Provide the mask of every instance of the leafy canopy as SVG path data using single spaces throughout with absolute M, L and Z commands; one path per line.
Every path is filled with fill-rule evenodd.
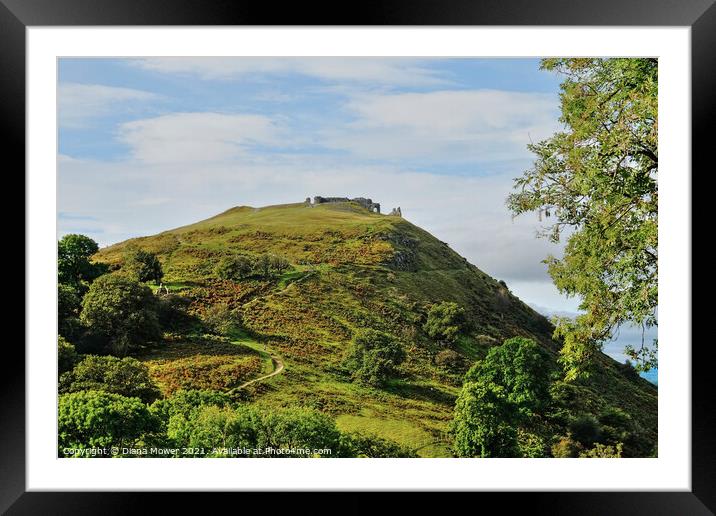
M 153 253 L 139 249 L 131 249 L 125 256 L 124 263 L 122 267 L 123 271 L 128 274 L 137 281 L 142 282 L 153 281 L 158 285 L 164 276 L 161 264 L 157 256 Z
M 119 358 L 112 356 L 104 356 L 88 355 L 69 372 L 64 373 L 60 378 L 60 392 L 64 393 L 85 390 L 101 390 L 118 394 L 129 397 L 136 397 L 148 404 L 158 398 L 161 394 L 158 388 L 151 380 L 147 366 L 136 359 L 129 357 Z
M 529 428 L 534 415 L 543 413 L 550 403 L 549 385 L 551 367 L 548 354 L 530 339 L 518 337 L 505 341 L 502 346 L 492 348 L 484 360 L 476 363 L 466 374 L 465 382 L 456 403 L 453 424 L 455 434 L 454 449 L 460 457 L 517 457 L 526 454 L 533 457 L 543 446 L 535 436 L 524 430 Z M 524 450 L 519 438 L 520 431 L 529 443 Z
M 58 415 L 59 450 L 62 457 L 64 447 L 77 448 L 121 446 L 129 446 L 135 444 L 147 434 L 157 430 L 157 420 L 149 411 L 146 405 L 140 400 L 102 391 L 89 390 L 59 396 Z
M 430 337 L 444 343 L 453 343 L 464 329 L 465 321 L 465 312 L 460 306 L 453 302 L 442 301 L 441 303 L 434 305 L 429 309 L 426 322 L 423 328 Z
M 360 383 L 376 386 L 383 386 L 390 377 L 394 375 L 397 367 L 405 359 L 405 353 L 399 342 L 390 335 L 373 329 L 358 330 L 352 341 L 345 363 L 352 373 L 353 378 Z
M 106 338 L 114 354 L 121 356 L 132 350 L 149 342 L 156 342 L 162 337 L 157 315 L 157 300 L 149 288 L 127 277 L 117 274 L 109 274 L 100 277 L 92 284 L 82 303 L 81 321 L 94 333 Z
M 533 211 L 553 217 L 554 222 L 544 228 L 542 235 L 558 242 L 563 234 L 567 237 L 563 258 L 547 257 L 549 273 L 560 292 L 581 298 L 581 308 L 585 313 L 574 320 L 557 319 L 556 336 L 564 338 L 561 358 L 569 380 L 588 373 L 594 355 L 622 324 L 629 323 L 645 327 L 657 325 L 657 283 L 658 130 L 657 117 L 658 68 L 656 59 L 544 59 L 541 68 L 565 74 L 561 87 L 561 120 L 565 129 L 544 141 L 528 146 L 536 156 L 534 166 L 515 181 L 515 192 L 507 199 L 508 206 L 515 215 Z M 645 369 L 656 366 L 655 348 L 641 342 L 638 347 L 630 345 L 626 352 Z
M 77 234 L 69 234 L 62 237 L 58 243 L 58 277 L 59 283 L 74 285 L 78 285 L 82 282 L 91 282 L 105 271 L 105 267 L 101 264 L 94 264 L 89 261 L 90 257 L 96 253 L 99 249 L 98 243 L 86 236 Z

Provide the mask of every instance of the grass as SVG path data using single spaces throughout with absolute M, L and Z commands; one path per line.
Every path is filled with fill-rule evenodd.
M 157 378 L 169 376 L 166 370 L 173 361 L 188 385 L 222 384 L 225 391 L 241 381 L 272 371 L 271 354 L 280 355 L 286 367 L 282 373 L 242 389 L 243 402 L 266 408 L 310 407 L 334 417 L 342 430 L 369 432 L 411 447 L 421 445 L 419 454 L 427 456 L 451 456 L 449 447 L 439 441 L 448 429 L 463 370 L 447 371 L 435 365 L 435 355 L 442 349 L 421 331 L 425 314 L 430 304 L 453 300 L 465 309 L 470 328 L 454 347 L 468 364 L 484 357 L 490 347 L 516 335 L 532 338 L 557 355 L 550 323 L 510 293 L 509 288 L 480 271 L 438 239 L 404 219 L 372 213 L 351 203 L 327 204 L 312 207 L 299 203 L 258 208 L 239 206 L 204 221 L 151 236 L 134 239 L 100 250 L 96 260 L 118 264 L 128 244 L 159 254 L 165 273 L 165 287 L 191 301 L 190 310 L 199 316 L 211 305 L 225 304 L 240 314 L 245 331 L 235 332 L 218 348 L 206 347 L 199 350 L 186 344 L 192 351 L 185 357 L 167 348 L 148 360 Z M 405 347 L 408 357 L 399 369 L 399 377 L 380 390 L 354 384 L 342 367 L 343 356 L 356 329 L 374 328 L 394 335 Z M 656 440 L 656 391 L 636 380 L 626 379 L 607 357 L 601 374 L 577 387 L 581 393 L 580 410 L 596 412 L 606 405 L 622 407 Z M 220 281 L 213 273 L 217 261 L 231 252 L 252 256 L 268 253 L 286 257 L 293 267 L 278 277 L 262 280 L 254 278 L 238 283 Z M 237 374 L 213 374 L 212 368 Z M 234 351 L 229 358 L 217 349 Z

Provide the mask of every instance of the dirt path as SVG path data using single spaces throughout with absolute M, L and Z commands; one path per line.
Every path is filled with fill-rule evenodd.
M 280 357 L 273 355 L 270 356 L 274 367 L 274 370 L 270 373 L 256 378 L 246 382 L 235 388 L 231 391 L 242 389 L 254 383 L 271 377 L 280 374 L 284 368 L 284 364 Z

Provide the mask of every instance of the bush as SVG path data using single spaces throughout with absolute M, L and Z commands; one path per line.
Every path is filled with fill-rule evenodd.
M 356 432 L 341 434 L 340 441 L 341 457 L 347 457 L 370 458 L 413 458 L 418 455 L 411 449 L 389 440 L 373 435 L 367 435 Z
M 399 343 L 391 336 L 385 333 L 370 329 L 358 331 L 354 337 L 347 356 L 344 362 L 351 372 L 354 379 L 361 383 L 376 386 L 384 385 L 387 380 L 395 374 L 397 366 L 404 360 L 405 354 Z
M 154 281 L 155 284 L 159 284 L 164 275 L 161 264 L 157 256 L 153 253 L 138 249 L 132 249 L 125 255 L 123 264 L 121 270 L 135 280 L 141 282 Z
M 139 398 L 129 398 L 118 394 L 92 390 L 60 395 L 58 406 L 59 456 L 71 456 L 63 452 L 63 448 L 118 447 L 135 445 L 147 434 L 157 430 L 157 420 L 149 411 L 146 405 Z
M 191 413 L 188 419 L 172 418 L 169 433 L 180 440 L 182 446 L 210 448 L 219 448 L 218 456 L 227 456 L 220 448 L 247 448 L 251 453 L 255 449 L 265 451 L 268 447 L 285 453 L 262 453 L 245 455 L 264 458 L 299 457 L 312 457 L 314 449 L 331 449 L 331 456 L 338 456 L 340 448 L 340 433 L 331 419 L 323 414 L 307 409 L 287 409 L 276 411 L 264 412 L 252 407 L 241 406 L 235 409 L 216 406 L 204 406 Z M 293 453 L 284 452 L 293 448 Z
M 58 336 L 58 371 L 60 374 L 72 369 L 79 359 L 79 357 L 73 345 L 65 340 L 62 336 Z
M 166 330 L 177 330 L 184 329 L 193 324 L 194 320 L 188 313 L 188 309 L 191 303 L 189 299 L 177 294 L 170 293 L 159 297 L 157 303 L 157 315 L 160 326 Z
M 579 458 L 622 458 L 622 443 L 618 443 L 614 446 L 597 443 L 594 448 L 585 451 L 579 454 Z
M 583 446 L 569 437 L 562 437 L 551 447 L 552 456 L 556 458 L 573 458 L 578 457 L 583 450 Z
M 593 444 L 601 439 L 601 431 L 599 423 L 595 417 L 589 414 L 584 414 L 573 419 L 569 425 L 569 429 L 572 439 L 579 443 L 586 448 L 591 447 Z
M 252 271 L 252 265 L 251 260 L 247 257 L 239 255 L 232 255 L 221 259 L 215 269 L 216 275 L 221 279 L 232 281 L 239 281 L 251 275 Z
M 435 356 L 435 364 L 449 371 L 462 370 L 464 371 L 463 367 L 465 367 L 465 360 L 463 356 L 451 349 L 443 349 Z
M 427 320 L 423 327 L 424 331 L 432 338 L 441 343 L 447 344 L 454 343 L 459 335 L 464 331 L 465 321 L 465 311 L 454 302 L 442 302 L 432 306 L 429 310 L 427 316 Z
M 105 338 L 114 354 L 122 356 L 135 349 L 149 342 L 155 342 L 161 339 L 162 334 L 157 315 L 157 300 L 149 288 L 124 276 L 116 274 L 110 274 L 98 278 L 92 285 L 83 300 L 80 320 L 95 334 Z
M 218 335 L 225 335 L 229 333 L 240 324 L 240 317 L 238 313 L 231 310 L 227 304 L 222 303 L 213 305 L 206 309 L 202 315 L 202 320 L 208 329 L 212 332 Z
M 149 404 L 160 396 L 160 392 L 155 384 L 150 379 L 148 368 L 136 359 L 127 357 L 121 359 L 113 356 L 97 356 L 91 355 L 86 357 L 76 365 L 72 371 L 62 374 L 60 378 L 60 393 L 66 393 L 87 390 L 100 390 L 125 396 L 138 398 Z

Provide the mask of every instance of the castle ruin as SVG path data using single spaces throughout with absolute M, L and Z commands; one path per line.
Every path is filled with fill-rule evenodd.
M 356 197 L 358 198 L 336 197 L 330 197 L 314 196 L 312 204 L 310 198 L 306 197 L 305 204 L 309 206 L 315 206 L 320 204 L 331 203 L 352 202 L 357 204 L 372 212 L 380 214 L 380 203 L 374 203 L 371 198 Z M 402 217 L 401 209 L 399 207 L 392 210 L 389 215 Z

